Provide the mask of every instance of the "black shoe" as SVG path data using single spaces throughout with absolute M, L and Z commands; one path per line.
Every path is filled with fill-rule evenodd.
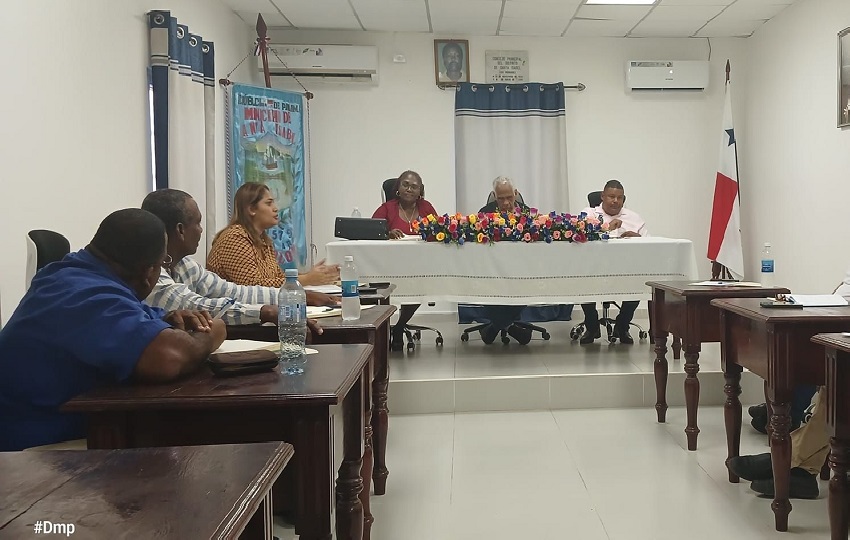
M 488 325 L 488 326 L 484 328 L 479 330 L 479 333 L 483 342 L 486 344 L 492 344 L 495 340 L 499 333 L 499 330 L 492 325 Z
M 739 477 L 751 481 L 756 481 L 772 479 L 773 474 L 772 469 L 771 454 L 769 453 L 755 455 L 734 457 L 728 460 L 727 467 L 730 471 Z
M 594 331 L 586 327 L 584 332 L 580 340 L 580 344 L 584 345 L 593 343 L 595 339 L 601 338 L 601 333 L 600 326 L 597 324 Z
M 634 340 L 629 333 L 628 328 L 622 329 L 615 326 L 613 334 L 613 338 L 614 337 L 618 338 L 621 343 L 626 344 L 634 344 Z
M 522 345 L 525 345 L 529 343 L 532 337 L 532 333 L 531 329 L 522 327 L 513 324 L 507 328 L 508 334 L 512 337 L 519 343 Z
M 762 418 L 767 419 L 768 415 L 766 403 L 761 404 L 748 407 L 748 414 L 754 419 L 758 418 Z
M 816 475 L 812 475 L 802 468 L 797 467 L 790 470 L 789 483 L 789 498 L 796 499 L 816 499 L 819 494 L 819 488 Z M 773 478 L 753 481 L 750 488 L 762 495 L 769 497 L 775 497 L 774 481 Z

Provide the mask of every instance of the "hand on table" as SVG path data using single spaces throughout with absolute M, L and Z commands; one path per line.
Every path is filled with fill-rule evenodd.
M 399 229 L 394 229 L 390 231 L 389 231 L 388 235 L 389 239 L 399 239 L 404 237 L 405 233 Z
M 306 291 L 307 306 L 337 306 L 341 304 L 341 297 L 337 296 L 333 296 L 323 293 L 312 291 Z
M 203 310 L 199 311 L 195 310 L 176 310 L 168 313 L 163 319 L 177 329 L 188 331 L 203 332 L 210 332 L 213 319 L 207 311 Z
M 633 231 L 625 231 L 620 234 L 620 238 L 625 238 L 638 237 L 642 236 L 638 233 Z

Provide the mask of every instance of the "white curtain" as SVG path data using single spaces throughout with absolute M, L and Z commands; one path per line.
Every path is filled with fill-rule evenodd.
M 521 194 L 526 204 L 543 212 L 554 210 L 565 212 L 569 211 L 567 176 L 565 104 L 563 84 L 489 84 L 463 83 L 457 87 L 455 120 L 457 211 L 465 213 L 477 212 L 487 201 L 494 178 L 507 175 Z
M 157 189 L 169 187 L 185 191 L 195 199 L 204 217 L 204 232 L 196 258 L 203 265 L 209 244 L 215 232 L 215 130 L 214 45 L 191 33 L 188 27 L 180 24 L 168 11 L 151 11 L 149 15 L 151 62 L 151 78 L 153 106 L 155 183 Z

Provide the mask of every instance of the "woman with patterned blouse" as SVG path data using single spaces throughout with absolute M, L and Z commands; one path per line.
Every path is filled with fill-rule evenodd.
M 244 285 L 259 285 L 271 287 L 280 287 L 286 279 L 278 263 L 272 242 L 265 230 L 277 225 L 279 219 L 277 205 L 268 188 L 265 184 L 249 182 L 242 185 L 235 194 L 233 216 L 228 227 L 219 232 L 214 239 L 207 261 L 207 269 L 232 282 Z M 339 265 L 325 265 L 322 260 L 308 272 L 299 276 L 299 281 L 304 285 L 319 285 L 332 283 L 339 279 Z

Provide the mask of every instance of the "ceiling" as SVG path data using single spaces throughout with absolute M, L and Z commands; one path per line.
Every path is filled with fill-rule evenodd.
M 585 0 L 222 0 L 253 28 L 258 13 L 262 14 L 268 26 L 295 29 L 320 29 L 412 32 L 492 36 L 641 37 L 749 37 L 757 28 L 791 4 L 795 0 L 659 0 L 652 6 L 606 5 L 584 5 Z

